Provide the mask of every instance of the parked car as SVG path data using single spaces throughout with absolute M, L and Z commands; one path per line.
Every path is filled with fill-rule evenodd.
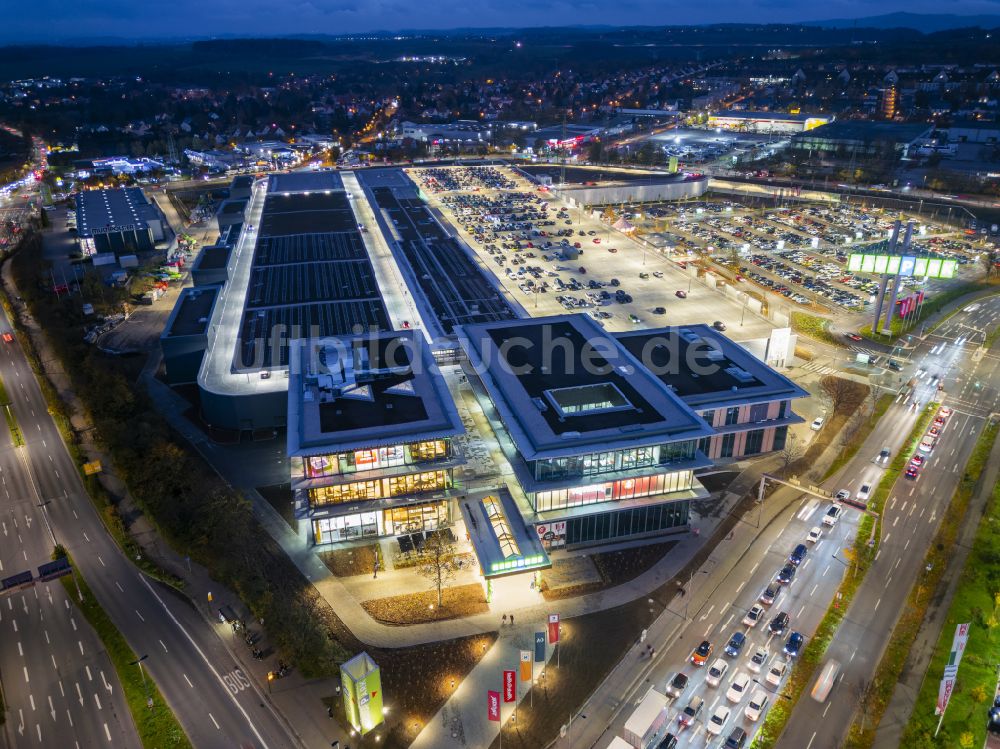
M 687 298 L 687 292 L 683 290 L 678 290 L 676 291 L 675 292 L 675 296 L 679 298 Z
M 825 422 L 825 417 L 818 417 L 811 422 L 810 427 L 813 431 L 819 431 L 822 427 Z

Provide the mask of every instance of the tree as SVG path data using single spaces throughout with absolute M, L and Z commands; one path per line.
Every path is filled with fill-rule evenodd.
M 444 586 L 455 577 L 456 569 L 454 562 L 454 545 L 438 532 L 429 536 L 424 545 L 422 562 L 418 569 L 418 573 L 430 582 L 437 591 L 438 608 L 442 607 L 443 593 Z
M 980 256 L 984 267 L 987 279 L 998 272 L 997 263 L 1000 262 L 1000 253 L 993 251 L 984 251 Z
M 796 463 L 805 453 L 804 447 L 795 435 L 792 434 L 787 437 L 784 447 L 778 453 L 778 457 L 781 463 L 781 467 L 780 472 L 783 476 L 792 464 Z
M 858 387 L 853 381 L 843 378 L 832 376 L 827 376 L 820 381 L 820 385 L 823 392 L 831 401 L 831 408 L 834 413 L 839 412 L 852 403 L 855 402 L 858 396 Z

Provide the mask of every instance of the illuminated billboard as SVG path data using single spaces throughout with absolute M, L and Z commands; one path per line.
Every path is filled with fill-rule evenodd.
M 955 276 L 957 269 L 957 261 L 948 259 L 926 257 L 886 255 L 882 254 L 851 253 L 848 258 L 847 269 L 852 272 L 879 274 L 898 275 L 906 277 L 951 278 Z

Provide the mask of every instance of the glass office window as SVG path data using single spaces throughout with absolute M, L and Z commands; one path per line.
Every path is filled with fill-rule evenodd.
M 430 440 L 411 444 L 407 447 L 410 454 L 411 462 L 427 462 L 447 458 L 449 453 L 447 440 Z
M 745 446 L 744 455 L 755 455 L 760 453 L 762 448 L 764 429 L 754 430 L 747 433 Z
M 722 435 L 720 457 L 725 458 L 732 457 L 736 434 L 732 433 Z
M 448 485 L 447 471 L 431 471 L 388 478 L 389 490 L 389 496 L 395 497 L 445 489 Z
M 312 506 L 319 506 L 364 500 L 380 499 L 382 495 L 382 485 L 381 481 L 372 480 L 311 489 L 309 493 Z
M 755 423 L 767 420 L 768 404 L 766 403 L 761 403 L 759 404 L 755 404 L 750 407 L 749 418 L 749 423 Z
M 358 538 L 382 535 L 382 512 L 374 511 L 331 518 L 318 519 L 314 521 L 314 539 L 317 544 L 331 543 Z
M 725 419 L 725 425 L 733 425 L 738 423 L 739 413 L 739 407 L 731 407 L 726 410 Z
M 774 436 L 774 440 L 772 448 L 774 450 L 782 450 L 785 446 L 787 438 L 788 427 L 786 426 L 776 428 Z
M 389 509 L 384 511 L 384 525 L 387 533 L 393 535 L 400 535 L 417 532 L 433 530 L 446 526 L 449 522 L 447 501 L 440 501 Z

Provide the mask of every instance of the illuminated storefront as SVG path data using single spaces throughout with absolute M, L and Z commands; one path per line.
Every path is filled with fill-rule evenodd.
M 439 470 L 402 475 L 400 476 L 326 486 L 309 490 L 310 503 L 314 506 L 320 506 L 404 496 L 444 490 L 451 486 L 451 470 Z
M 693 472 L 688 470 L 642 477 L 630 478 L 611 482 L 538 492 L 528 496 L 536 512 L 543 512 L 605 502 L 639 498 L 649 496 L 689 490 L 695 486 Z
M 304 459 L 304 474 L 306 478 L 321 478 L 372 470 L 419 464 L 448 459 L 452 455 L 450 439 L 438 439 L 408 444 L 360 450 L 335 454 L 310 456 Z
M 374 510 L 313 520 L 313 536 L 315 544 L 324 544 L 385 536 L 392 536 L 439 529 L 451 524 L 451 513 L 449 500 L 437 500 L 429 502 L 409 504 L 405 506 L 381 510 Z

